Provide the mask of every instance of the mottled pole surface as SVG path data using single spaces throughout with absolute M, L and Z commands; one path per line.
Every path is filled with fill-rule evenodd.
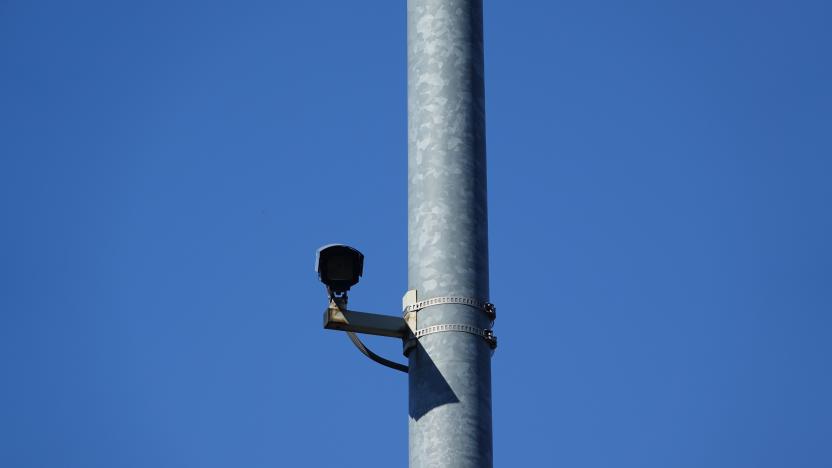
M 419 300 L 442 296 L 458 296 L 489 300 L 483 61 L 482 0 L 408 0 L 408 207 L 409 211 L 408 264 L 409 289 L 417 289 Z M 411 467 L 492 467 L 490 347 L 482 337 L 462 332 L 443 332 L 423 336 L 409 355 L 409 458 Z M 491 327 L 487 316 L 471 306 L 445 304 L 426 308 L 418 312 L 418 329 L 439 324 L 465 324 L 485 329 Z

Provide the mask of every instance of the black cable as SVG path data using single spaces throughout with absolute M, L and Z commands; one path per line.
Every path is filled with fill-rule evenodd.
M 347 334 L 352 342 L 359 350 L 363 354 L 372 360 L 382 365 L 405 373 L 409 373 L 409 366 L 401 364 L 388 360 L 374 353 L 368 348 L 364 344 L 354 332 L 346 331 Z M 347 299 L 346 292 L 341 297 L 336 299 L 333 293 L 327 287 L 331 301 L 341 310 L 341 306 L 340 303 L 343 302 L 346 306 Z
M 355 333 L 347 331 L 347 334 L 353 343 L 365 356 L 378 363 L 385 366 L 405 373 L 409 373 L 409 366 L 401 364 L 386 359 L 374 353 L 365 346 Z

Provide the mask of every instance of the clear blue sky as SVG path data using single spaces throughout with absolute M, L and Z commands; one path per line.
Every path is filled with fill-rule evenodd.
M 366 253 L 365 277 L 350 297 L 352 307 L 397 314 L 406 284 L 406 120 L 405 1 L 42 1 L 0 0 L 0 466 L 14 468 L 390 467 L 407 465 L 407 378 L 363 358 L 343 335 L 320 328 L 326 299 L 313 271 L 314 249 L 327 242 L 349 242 Z M 501 467 L 642 468 L 832 467 L 832 221 L 832 63 L 832 8 L 828 1 L 485 1 L 491 265 L 500 346 L 493 359 L 495 462 Z M 395 340 L 368 340 L 378 353 L 402 360 Z

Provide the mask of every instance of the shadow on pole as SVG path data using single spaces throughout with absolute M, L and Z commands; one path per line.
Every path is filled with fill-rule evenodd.
M 410 398 L 409 416 L 417 421 L 423 416 L 435 408 L 448 404 L 456 403 L 460 401 L 442 374 L 421 344 L 417 340 L 415 348 L 411 350 L 411 365 L 418 365 L 421 378 L 416 382 L 411 381 L 411 385 L 418 388 L 417 393 L 422 397 L 418 399 Z M 411 393 L 416 389 L 411 388 Z

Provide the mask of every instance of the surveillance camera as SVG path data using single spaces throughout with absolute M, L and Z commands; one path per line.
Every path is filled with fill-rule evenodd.
M 320 281 L 326 285 L 330 292 L 336 295 L 343 295 L 353 286 L 358 283 L 363 273 L 363 254 L 354 248 L 341 244 L 329 244 L 318 249 L 316 257 L 316 268 Z

